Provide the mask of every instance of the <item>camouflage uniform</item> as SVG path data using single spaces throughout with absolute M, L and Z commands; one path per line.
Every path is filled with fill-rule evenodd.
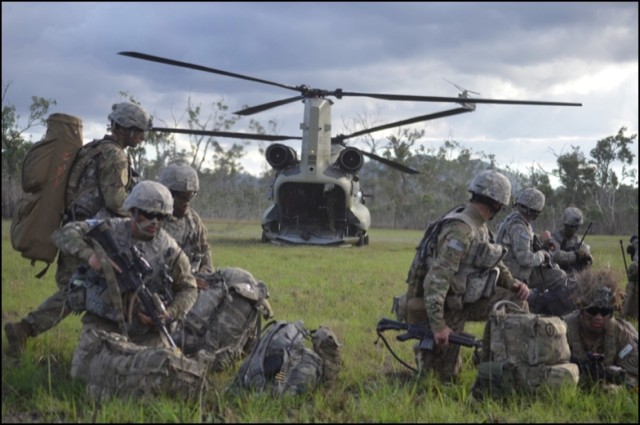
M 108 134 L 103 139 L 94 141 L 84 146 L 79 152 L 72 166 L 65 198 L 65 214 L 63 218 L 63 224 L 73 221 L 91 218 L 105 218 L 128 215 L 122 206 L 127 195 L 135 183 L 135 173 L 130 164 L 130 160 L 121 143 Z M 15 339 L 26 341 L 27 336 L 34 337 L 52 328 L 69 315 L 70 310 L 65 307 L 66 289 L 70 278 L 81 263 L 78 259 L 59 251 L 57 260 L 56 281 L 59 290 L 47 299 L 35 310 L 30 312 L 18 325 L 24 324 L 21 336 Z M 140 107 L 126 102 L 118 104 L 109 117 L 112 122 L 127 127 L 135 127 L 147 131 L 151 126 L 150 116 Z
M 429 325 L 435 334 L 448 326 L 454 332 L 463 331 L 466 320 L 483 321 L 488 319 L 493 305 L 497 300 L 510 300 L 527 309 L 526 303 L 519 299 L 511 289 L 517 281 L 500 260 L 503 254 L 503 248 L 491 242 L 488 227 L 475 208 L 467 206 L 461 213 L 443 225 L 438 237 L 436 253 L 424 281 L 424 304 Z M 455 344 L 445 346 L 437 344 L 432 352 L 422 350 L 418 355 L 418 363 L 422 373 L 431 370 L 436 371 L 442 381 L 451 380 L 459 374 L 461 367 L 460 346 Z M 498 269 L 497 285 L 487 297 L 479 297 L 474 300 L 467 300 L 468 283 L 474 274 L 490 272 L 494 267 Z M 413 323 L 420 321 L 415 315 L 408 320 Z
M 171 215 L 163 224 L 163 229 L 173 237 L 177 242 L 189 259 L 193 273 L 211 274 L 214 270 L 210 251 L 210 247 L 207 238 L 207 230 L 199 215 L 189 206 L 184 217 L 179 218 Z
M 618 319 L 611 317 L 606 323 L 604 331 L 599 337 L 594 345 L 588 346 L 583 337 L 583 333 L 581 327 L 580 318 L 582 311 L 578 310 L 562 317 L 567 326 L 567 337 L 571 351 L 572 358 L 583 359 L 587 358 L 587 353 L 599 353 L 604 355 L 603 362 L 605 366 L 617 366 L 622 368 L 625 372 L 625 380 L 628 385 L 637 386 L 638 372 L 638 358 L 637 333 L 634 335 L 630 329 Z
M 630 238 L 630 243 L 627 248 L 627 253 L 632 257 L 632 261 L 627 270 L 628 283 L 627 284 L 623 308 L 621 313 L 621 317 L 638 320 L 638 240 L 638 236 L 635 235 Z
M 568 230 L 566 226 L 572 226 L 576 230 L 583 222 L 583 217 L 581 211 L 574 207 L 569 207 L 563 213 L 563 221 L 564 227 L 552 233 L 551 238 L 548 243 L 552 246 L 551 254 L 555 263 L 570 276 L 590 266 L 592 262 L 590 247 L 584 243 L 580 244 L 580 238 L 575 230 Z
M 174 239 L 161 229 L 152 240 L 133 239 L 131 219 L 115 218 L 108 220 L 112 228 L 111 232 L 117 245 L 128 250 L 132 245 L 136 246 L 153 269 L 153 273 L 145 279 L 145 285 L 153 293 L 168 293 L 172 295 L 173 301 L 167 307 L 168 315 L 179 320 L 184 318 L 194 303 L 197 296 L 196 284 L 187 258 L 181 251 Z M 53 239 L 61 251 L 80 259 L 83 263 L 87 263 L 94 251 L 85 238 L 86 233 L 100 222 L 95 220 L 80 222 L 73 222 L 66 225 L 54 234 Z M 83 326 L 79 344 L 73 355 L 71 373 L 73 377 L 87 373 L 81 369 L 86 365 L 84 357 L 88 345 L 92 344 L 96 338 L 90 336 L 91 332 L 101 330 L 108 332 L 121 333 L 118 324 L 87 311 L 82 318 Z M 149 346 L 161 346 L 163 343 L 161 335 L 158 331 L 141 323 L 137 315 L 133 314 L 128 320 L 128 335 L 131 342 Z M 167 282 L 163 277 L 167 267 L 171 282 Z

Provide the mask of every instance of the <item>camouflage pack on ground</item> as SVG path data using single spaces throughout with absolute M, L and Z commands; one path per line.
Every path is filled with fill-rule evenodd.
M 102 331 L 92 331 L 94 342 L 87 347 L 87 351 L 83 353 L 82 366 L 78 367 L 74 377 L 86 383 L 87 394 L 97 400 L 104 400 L 114 396 L 133 397 L 156 396 L 162 394 L 177 397 L 192 398 L 206 388 L 207 359 L 191 359 L 186 357 L 178 350 L 160 347 L 150 347 L 134 344 L 121 335 Z
M 279 321 L 273 321 L 267 324 L 260 339 L 240 368 L 230 389 L 236 391 L 243 389 L 258 391 L 270 391 L 273 395 L 292 394 L 299 394 L 314 389 L 321 383 L 334 384 L 341 367 L 340 344 L 332 331 L 325 326 L 313 331 L 306 330 L 302 321 L 293 322 Z M 313 343 L 313 350 L 304 346 L 305 339 L 311 339 Z
M 497 399 L 515 391 L 533 392 L 542 386 L 557 387 L 564 385 L 577 385 L 579 376 L 577 365 L 570 363 L 571 353 L 567 338 L 566 324 L 560 317 L 526 313 L 515 304 L 508 301 L 499 301 L 494 307 L 491 315 L 486 325 L 482 356 L 473 390 L 474 397 L 483 397 L 486 393 Z
M 261 318 L 271 318 L 273 313 L 267 300 L 269 291 L 264 283 L 256 280 L 252 274 L 242 268 L 223 268 L 211 274 L 202 276 L 207 281 L 209 288 L 205 290 L 200 290 L 196 302 L 188 314 L 183 327 L 173 332 L 173 338 L 186 355 L 194 355 L 201 349 L 213 356 L 212 370 L 219 371 L 232 365 L 237 360 L 245 356 L 251 349 L 261 325 Z

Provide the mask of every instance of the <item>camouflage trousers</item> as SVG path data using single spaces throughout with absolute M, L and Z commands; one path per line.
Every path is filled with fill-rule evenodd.
M 480 321 L 484 322 L 489 319 L 493 305 L 498 301 L 503 300 L 512 301 L 528 311 L 528 303 L 519 299 L 516 292 L 498 286 L 490 297 L 481 299 L 473 303 L 464 304 L 462 310 L 455 311 L 445 307 L 444 314 L 445 323 L 454 332 L 463 332 L 467 321 Z M 435 345 L 434 351 L 419 350 L 417 343 L 414 349 L 419 372 L 422 376 L 432 370 L 442 382 L 455 382 L 461 370 L 462 364 L 460 353 L 460 346 L 455 344 L 441 345 Z
M 107 333 L 118 334 L 122 334 L 118 324 L 99 317 L 91 313 L 85 313 L 82 319 L 83 325 L 79 342 L 73 354 L 71 365 L 71 374 L 72 378 L 76 378 L 86 376 L 90 374 L 88 369 L 95 354 L 95 345 L 96 341 L 95 336 L 96 332 L 103 331 Z M 165 343 L 161 334 L 153 332 L 139 337 L 129 338 L 130 342 L 140 345 L 150 347 L 164 347 Z
M 66 305 L 67 290 L 70 278 L 76 270 L 81 264 L 80 260 L 59 251 L 58 256 L 56 275 L 56 281 L 58 288 L 57 292 L 52 295 L 39 305 L 36 310 L 31 311 L 24 320 L 29 323 L 34 337 L 54 327 L 72 312 Z

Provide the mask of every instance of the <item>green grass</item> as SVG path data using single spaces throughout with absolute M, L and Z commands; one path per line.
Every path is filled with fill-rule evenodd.
M 114 399 L 97 405 L 85 397 L 83 385 L 69 378 L 70 359 L 79 336 L 80 319 L 72 315 L 54 329 L 30 341 L 25 355 L 19 362 L 2 355 L 2 422 L 284 422 L 528 422 L 634 422 L 638 421 L 638 393 L 624 391 L 616 394 L 588 393 L 570 388 L 541 393 L 534 397 L 516 396 L 503 403 L 488 400 L 475 404 L 466 399 L 475 378 L 470 349 L 462 348 L 464 365 L 460 385 L 442 387 L 433 377 L 416 379 L 376 340 L 375 325 L 382 316 L 390 317 L 391 298 L 404 292 L 406 274 L 422 231 L 375 229 L 370 230 L 370 245 L 361 248 L 277 246 L 260 242 L 260 226 L 256 223 L 209 222 L 213 263 L 218 267 L 234 266 L 247 269 L 267 284 L 276 320 L 303 320 L 309 329 L 324 325 L 331 327 L 343 342 L 343 366 L 337 385 L 330 391 L 318 391 L 300 396 L 272 399 L 269 395 L 248 393 L 233 397 L 223 390 L 233 380 L 235 369 L 210 375 L 211 387 L 199 401 L 180 401 L 171 396 L 149 400 Z M 23 316 L 55 291 L 55 264 L 42 280 L 34 277 L 42 265 L 32 266 L 12 249 L 8 237 L 8 221 L 3 223 L 2 264 L 2 324 Z M 618 240 L 628 241 L 628 236 L 589 236 L 586 242 L 592 247 L 596 269 L 610 267 L 623 281 L 624 267 Z M 412 365 L 412 342 L 398 343 L 391 334 L 386 336 L 400 357 Z M 478 336 L 482 333 L 483 323 L 469 323 L 466 330 Z M 3 332 L 3 348 L 7 344 Z

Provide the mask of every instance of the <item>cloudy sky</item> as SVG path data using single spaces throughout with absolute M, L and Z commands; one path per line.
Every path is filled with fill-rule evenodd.
M 57 100 L 54 110 L 82 117 L 86 141 L 104 135 L 110 105 L 121 100 L 120 91 L 131 93 L 153 114 L 156 125 L 171 125 L 184 113 L 188 98 L 205 108 L 221 99 L 233 110 L 297 95 L 283 88 L 117 55 L 122 51 L 135 51 L 237 73 L 290 86 L 305 84 L 314 88 L 358 92 L 456 97 L 459 91 L 453 84 L 478 93 L 473 96 L 485 98 L 583 103 L 583 107 L 564 107 L 478 104 L 476 111 L 412 126 L 427 131 L 421 143 L 437 149 L 444 140 L 455 140 L 474 151 L 495 154 L 498 164 L 524 169 L 537 165 L 550 172 L 556 165 L 556 156 L 578 146 L 587 156 L 598 140 L 615 134 L 625 125 L 629 135 L 638 133 L 638 6 L 637 2 L 579 3 L 412 3 L 396 2 L 340 3 L 218 2 L 196 3 L 70 3 L 2 2 L 2 86 L 8 87 L 2 105 L 14 104 L 22 117 L 27 117 L 32 95 Z M 456 107 L 449 103 L 395 102 L 360 97 L 335 100 L 332 110 L 334 134 L 349 132 L 342 125 L 362 116 L 379 125 Z M 299 136 L 304 107 L 297 102 L 251 116 L 264 124 L 276 119 L 279 134 Z M 248 156 L 244 168 L 256 173 L 268 166 L 257 153 Z M 232 130 L 247 131 L 249 118 L 241 119 Z M 40 129 L 32 135 L 37 141 L 45 130 Z M 387 133 L 379 132 L 373 135 L 382 141 Z M 218 139 L 227 144 L 238 140 Z

